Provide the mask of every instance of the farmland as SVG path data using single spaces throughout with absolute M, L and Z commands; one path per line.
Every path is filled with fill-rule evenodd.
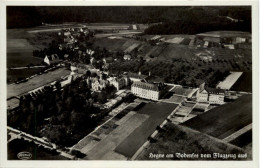
M 162 123 L 166 118 L 177 106 L 176 104 L 162 103 L 149 103 L 137 111 L 138 114 L 147 115 L 150 117 L 140 126 L 136 129 L 120 144 L 116 147 L 115 151 L 129 158 L 131 158 L 135 153 L 145 142 L 150 135 L 155 131 L 156 127 Z
M 88 156 L 84 159 L 105 160 L 126 160 L 131 157 L 155 130 L 157 125 L 161 124 L 164 119 L 172 112 L 177 105 L 173 104 L 165 103 L 148 103 L 150 104 L 142 103 L 135 102 L 130 104 L 127 108 L 120 112 L 114 117 L 103 125 L 77 143 L 73 148 L 79 150 Z M 136 140 L 136 136 L 141 137 Z M 157 112 L 160 110 L 160 113 Z
M 108 135 L 103 139 L 93 148 L 87 153 L 88 157 L 88 159 L 95 159 L 93 160 L 99 159 L 103 160 L 112 159 L 121 159 L 125 157 L 123 156 L 119 156 L 121 155 L 116 153 L 117 151 L 114 152 L 113 150 L 126 138 L 127 138 L 130 133 L 141 125 L 147 120 L 148 116 L 147 116 L 143 114 L 132 114 L 128 120 L 127 120 L 121 125 L 114 130 Z
M 7 70 L 7 81 L 8 85 L 10 83 L 16 82 L 14 81 L 22 79 L 35 75 L 33 74 L 36 74 L 41 71 L 41 68 L 34 68 L 32 69 L 27 69 L 11 70 Z
M 242 74 L 242 72 L 231 72 L 231 73 L 224 81 L 219 83 L 217 86 L 217 88 L 223 89 L 227 89 L 229 90 L 236 82 Z
M 183 124 L 183 125 L 191 128 L 218 138 L 223 139 L 228 136 L 251 123 L 252 123 L 252 95 L 244 95 L 240 97 L 240 98 L 233 102 L 224 104 L 224 105 L 215 108 L 209 111 L 191 119 L 184 123 Z
M 188 128 L 180 125 L 176 125 L 172 123 L 167 123 L 163 128 L 163 129 L 155 138 L 155 142 L 149 144 L 138 156 L 135 160 L 156 160 L 150 157 L 150 153 L 157 154 L 173 154 L 173 157 L 166 157 L 160 158 L 157 160 L 216 160 L 224 160 L 220 158 L 213 159 L 213 153 L 217 153 L 234 154 L 245 153 L 242 149 L 206 135 Z M 183 153 L 190 154 L 195 153 L 194 152 L 200 155 L 197 158 L 178 158 L 177 152 L 183 154 Z M 205 153 L 210 154 L 211 157 L 205 158 L 199 154 L 207 154 Z M 226 160 L 234 160 L 230 158 Z M 246 159 L 251 159 L 250 157 Z
M 237 91 L 241 91 L 252 92 L 252 72 L 244 72 L 237 81 L 231 88 L 231 90 Z
M 41 48 L 44 46 L 39 45 L 39 40 L 37 44 L 33 45 L 30 41 L 34 37 L 25 30 L 27 29 L 7 29 L 7 68 L 12 67 L 21 67 L 31 65 L 40 65 L 43 61 L 41 58 L 33 57 L 33 50 L 37 48 Z M 19 79 L 23 79 L 25 78 L 33 75 L 40 71 L 40 69 L 26 69 L 22 70 L 7 70 L 7 83 L 11 83 Z
M 56 69 L 58 70 L 48 72 L 48 73 L 37 76 L 31 79 L 25 83 L 16 84 L 10 85 L 7 86 L 7 98 L 9 98 L 13 96 L 17 96 L 28 92 L 37 88 L 43 86 L 52 82 L 58 79 L 60 79 L 61 76 L 65 76 L 69 74 L 70 72 L 71 71 L 64 69 L 66 68 L 62 68 L 60 69 Z

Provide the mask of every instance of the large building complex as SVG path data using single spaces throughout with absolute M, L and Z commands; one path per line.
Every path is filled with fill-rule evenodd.
M 139 97 L 152 100 L 159 100 L 160 96 L 161 96 L 162 84 L 152 84 L 150 83 L 140 82 L 136 81 L 138 82 L 134 82 L 131 87 L 131 90 L 133 94 Z

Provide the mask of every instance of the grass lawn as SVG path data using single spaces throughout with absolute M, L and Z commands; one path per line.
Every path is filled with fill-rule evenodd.
M 158 160 L 222 160 L 221 158 L 217 159 L 213 159 L 213 153 L 230 154 L 234 154 L 245 153 L 242 149 L 206 135 L 183 126 L 172 124 L 174 123 L 168 123 L 163 127 L 164 131 L 159 132 L 155 138 L 155 142 L 149 144 L 146 149 L 143 150 L 135 160 L 156 160 L 156 158 L 149 157 L 150 153 L 157 154 L 173 154 L 172 157 L 168 158 L 165 157 Z M 198 158 L 178 158 L 176 153 L 182 153 L 191 154 L 193 153 L 198 154 Z M 212 157 L 204 158 L 199 154 L 209 154 Z M 226 160 L 232 160 L 231 158 Z
M 236 101 L 225 104 L 226 105 L 219 106 L 187 121 L 187 122 L 183 123 L 183 125 L 191 128 L 218 138 L 223 139 L 247 125 L 251 123 L 252 123 L 252 95 L 244 95 L 237 99 Z
M 141 125 L 137 128 L 127 137 L 126 137 L 124 141 L 116 147 L 115 151 L 129 158 L 131 158 L 135 153 L 145 142 L 150 135 L 155 131 L 157 126 L 161 124 L 166 118 L 177 106 L 176 104 L 166 103 L 148 103 L 142 108 L 137 111 L 137 113 L 141 114 L 145 114 L 149 116 L 149 118 Z
M 28 152 L 32 154 L 32 158 L 29 160 L 70 160 L 58 154 L 60 153 L 53 153 L 47 149 L 42 147 L 40 147 L 32 142 L 28 143 L 30 142 L 24 140 L 18 139 L 16 139 L 8 143 L 8 160 L 20 160 L 17 158 L 17 154 L 20 152 Z

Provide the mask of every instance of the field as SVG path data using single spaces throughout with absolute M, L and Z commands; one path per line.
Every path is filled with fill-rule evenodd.
M 116 128 L 120 125 L 122 125 L 117 122 L 120 122 L 122 118 L 130 112 L 131 108 L 129 107 L 127 107 L 127 108 L 121 111 L 117 114 L 112 119 L 105 123 L 100 127 L 82 139 L 76 144 L 72 147 L 75 149 L 79 150 L 84 153 L 88 152 L 91 149 L 101 140 L 104 138 Z M 130 115 L 129 115 L 127 116 L 132 116 Z
M 129 47 L 134 44 L 139 44 L 137 48 L 139 52 L 139 54 L 145 56 L 145 59 L 150 59 L 149 56 L 153 55 L 155 60 L 168 60 L 174 58 L 180 58 L 187 59 L 198 58 L 203 59 L 205 56 L 212 57 L 213 61 L 219 59 L 219 62 L 213 62 L 215 67 L 220 67 L 227 63 L 230 67 L 229 62 L 224 62 L 224 60 L 228 61 L 231 60 L 236 59 L 236 62 L 239 62 L 239 66 L 243 67 L 251 66 L 246 63 L 241 63 L 244 61 L 251 61 L 252 55 L 252 51 L 249 49 L 238 49 L 234 50 L 219 48 L 193 48 L 188 46 L 190 45 L 186 42 L 178 44 L 171 43 L 169 44 L 165 43 L 161 43 L 157 45 L 151 45 L 147 42 L 143 41 L 149 39 L 150 39 L 156 35 L 151 36 L 145 35 L 140 37 L 142 40 L 131 39 L 127 38 L 115 39 L 103 38 L 99 38 L 94 42 L 94 46 L 98 46 L 101 48 L 105 48 L 111 51 L 115 51 L 119 50 L 123 51 Z M 186 35 L 160 35 L 165 39 L 170 39 L 178 37 L 181 37 L 185 39 L 190 39 L 194 38 Z
M 26 78 L 38 73 L 39 72 L 41 71 L 41 68 L 34 68 L 30 69 L 25 69 L 13 70 L 9 69 L 11 70 L 7 70 L 7 82 L 8 84 L 11 83 L 15 82 L 17 80 Z
M 160 125 L 165 118 L 172 112 L 177 105 L 173 104 L 163 103 L 154 104 L 156 103 L 148 104 L 148 105 L 144 103 L 140 105 L 140 108 L 136 108 L 139 103 L 133 103 L 99 128 L 81 140 L 80 142 L 73 146 L 73 148 L 79 150 L 87 155 L 84 159 L 97 160 L 126 160 L 131 157 L 155 130 L 157 125 Z M 139 136 L 141 138 L 136 139 L 135 136 Z
M 113 151 L 125 138 L 127 138 L 130 133 L 141 125 L 143 124 L 143 122 L 147 120 L 148 116 L 144 114 L 134 114 L 130 116 L 130 118 L 121 125 L 114 130 L 103 139 L 93 148 L 86 153 L 87 155 L 87 159 L 96 160 L 108 160 L 106 159 L 113 160 L 117 160 L 124 159 L 125 161 L 125 157 Z
M 149 118 L 137 128 L 121 143 L 116 147 L 115 151 L 121 154 L 122 154 L 128 158 L 131 158 L 135 153 L 145 142 L 150 135 L 155 131 L 157 126 L 161 124 L 166 118 L 177 106 L 176 104 L 164 103 L 149 103 L 137 111 L 138 114 L 147 115 L 149 116 Z
M 191 128 L 218 138 L 223 139 L 228 136 L 251 123 L 252 123 L 252 95 L 244 95 L 240 97 L 240 98 L 233 102 L 231 102 L 215 108 L 193 118 L 182 124 L 183 125 Z
M 28 29 L 8 29 L 7 32 L 7 67 L 11 67 L 10 66 L 14 67 L 25 66 L 31 63 L 34 64 L 38 64 L 42 62 L 42 59 L 35 57 L 33 57 L 32 53 L 34 49 L 44 48 L 43 44 L 41 43 L 45 42 L 47 47 L 48 41 L 51 41 L 51 39 L 45 39 L 46 37 L 41 36 L 41 39 L 38 38 L 38 34 L 33 34 L 27 33 Z M 37 41 L 32 41 L 37 37 Z
M 221 82 L 217 85 L 217 88 L 224 89 L 224 90 L 228 89 L 228 90 L 233 86 L 243 73 L 244 72 L 231 72 L 231 74 L 225 78 L 225 80 Z
M 23 53 L 22 49 L 20 52 L 11 53 L 7 53 L 7 67 L 19 67 L 26 66 L 30 64 L 34 64 L 35 65 L 40 64 L 43 60 L 43 59 L 35 57 L 32 56 L 32 52 L 24 51 Z
M 188 128 L 183 126 L 172 124 L 174 123 L 168 123 L 163 127 L 163 131 L 159 132 L 159 133 L 155 138 L 155 142 L 149 144 L 138 156 L 135 160 L 222 160 L 221 158 L 213 159 L 213 153 L 217 153 L 234 154 L 245 153 L 242 149 L 206 135 Z M 190 154 L 195 153 L 199 155 L 198 158 L 178 158 L 176 153 L 182 153 Z M 165 155 L 163 158 L 158 158 L 158 159 L 150 157 L 150 153 L 157 154 L 173 154 L 172 156 L 167 158 Z M 210 154 L 211 157 L 205 158 L 200 155 L 200 154 Z M 231 161 L 232 159 L 226 159 Z M 247 158 L 248 160 L 252 158 Z
M 244 72 L 233 86 L 232 86 L 230 90 L 237 91 L 241 91 L 252 92 L 252 72 Z
M 32 154 L 32 158 L 29 160 L 70 160 L 58 154 L 59 153 L 52 152 L 45 148 L 41 147 L 40 147 L 32 142 L 28 142 L 20 139 L 16 139 L 8 143 L 8 160 L 20 160 L 17 158 L 17 154 L 20 152 L 25 152 L 23 151 L 29 152 Z
M 253 139 L 252 134 L 252 130 L 251 130 L 247 132 L 238 137 L 232 141 L 230 143 L 237 146 L 242 147 L 244 147 L 251 143 L 252 143 L 252 137 Z
M 7 88 L 7 98 L 9 98 L 13 96 L 17 96 L 28 92 L 32 90 L 45 85 L 54 81 L 58 79 L 62 76 L 65 76 L 69 74 L 70 72 L 71 71 L 64 69 L 66 68 L 61 68 L 54 71 L 51 71 L 45 74 L 39 75 L 33 78 L 28 80 L 27 82 L 18 84 L 8 85 Z

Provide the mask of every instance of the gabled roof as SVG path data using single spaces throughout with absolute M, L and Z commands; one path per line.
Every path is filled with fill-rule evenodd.
M 159 89 L 157 85 L 148 83 L 140 82 L 134 82 L 132 86 L 132 87 L 136 87 L 148 90 L 159 91 Z
M 205 87 L 205 89 L 208 93 L 213 94 L 219 94 L 224 93 L 226 92 L 222 89 L 218 89 L 214 88 Z

